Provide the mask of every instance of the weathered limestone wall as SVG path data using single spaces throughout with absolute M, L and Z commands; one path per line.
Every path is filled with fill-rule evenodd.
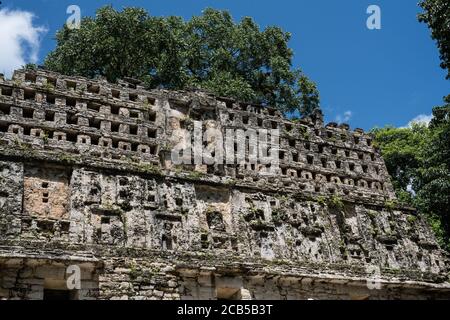
M 67 266 L 78 264 L 83 271 L 82 289 L 70 293 L 73 299 L 132 299 L 289 299 L 442 298 L 450 296 L 448 277 L 449 258 L 438 246 L 429 228 L 415 210 L 398 205 L 382 158 L 372 143 L 372 137 L 359 129 L 352 131 L 345 125 L 323 125 L 320 113 L 295 123 L 285 119 L 276 110 L 241 103 L 196 92 L 146 91 L 134 81 L 122 82 L 118 85 L 38 71 L 18 71 L 11 82 L 0 78 L 0 298 L 41 299 L 45 290 L 64 290 Z M 231 128 L 280 129 L 280 168 L 274 172 L 261 163 L 246 163 L 178 166 L 171 162 L 170 152 L 187 131 L 193 131 L 194 121 L 202 121 L 204 131 L 214 128 L 223 132 Z M 376 269 L 381 290 L 369 290 L 367 285 Z M 214 150 L 216 141 L 207 141 L 205 147 Z M 226 150 L 229 156 L 246 141 L 238 141 L 235 150 Z
M 4 238 L 51 241 L 69 241 L 76 243 L 123 246 L 159 250 L 232 252 L 243 257 L 263 258 L 269 260 L 291 260 L 353 264 L 374 264 L 384 267 L 414 269 L 437 273 L 446 270 L 445 261 L 428 228 L 420 218 L 398 209 L 389 209 L 361 203 L 345 203 L 341 209 L 326 201 L 302 198 L 300 193 L 283 194 L 225 186 L 211 186 L 198 182 L 178 181 L 172 178 L 153 178 L 136 175 L 123 175 L 72 167 L 69 184 L 67 168 L 56 168 L 48 169 L 43 165 L 33 169 L 27 167 L 35 164 L 26 164 L 24 169 L 16 162 L 0 162 L 0 166 L 23 172 L 23 176 L 15 176 L 16 182 L 24 187 L 23 207 L 18 210 L 17 218 L 20 222 L 14 233 Z M 8 181 L 9 176 L 2 174 L 2 181 Z M 5 216 L 12 215 L 6 211 Z
M 175 254 L 129 250 L 115 250 L 94 249 L 95 254 L 102 257 L 101 262 L 92 256 L 79 254 L 72 251 L 70 256 L 59 256 L 48 254 L 31 255 L 26 258 L 3 259 L 2 270 L 2 285 L 0 292 L 3 298 L 14 299 L 42 299 L 46 289 L 65 290 L 67 276 L 66 271 L 68 266 L 75 264 L 81 267 L 81 289 L 69 292 L 72 299 L 166 300 L 219 299 L 241 300 L 262 299 L 357 299 L 448 299 L 448 286 L 437 276 L 419 281 L 405 280 L 424 275 L 411 273 L 405 274 L 391 270 L 385 274 L 379 289 L 370 289 L 364 269 L 352 268 L 336 265 L 328 270 L 319 264 L 313 265 L 299 263 L 290 265 L 251 261 L 244 265 L 233 261 L 232 263 L 203 254 L 184 256 Z M 227 255 L 222 257 L 232 261 L 233 257 Z M 50 250 L 55 252 L 56 248 Z

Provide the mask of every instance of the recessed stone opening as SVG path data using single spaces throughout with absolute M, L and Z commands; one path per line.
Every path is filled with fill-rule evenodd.
M 75 113 L 69 112 L 66 115 L 66 123 L 69 124 L 77 125 L 78 123 L 78 118 Z
M 162 250 L 173 250 L 173 242 L 171 237 L 167 235 L 162 235 L 161 242 L 161 246 Z
M 147 103 L 151 105 L 155 105 L 156 101 L 156 99 L 151 97 L 147 97 Z
M 217 288 L 216 291 L 216 299 L 225 301 L 242 300 L 241 290 L 240 289 L 232 288 Z
M 263 127 L 263 119 L 259 118 L 257 118 L 257 124 L 259 127 Z
M 139 118 L 139 112 L 137 111 L 130 111 L 129 115 L 131 119 L 132 118 Z
M 50 301 L 62 301 L 73 300 L 77 300 L 77 291 L 65 290 L 44 289 L 43 294 L 43 300 Z
M 66 81 L 66 85 L 67 89 L 72 90 L 76 90 L 77 84 L 75 81 Z
M 100 86 L 95 84 L 88 84 L 87 89 L 88 92 L 91 93 L 98 94 L 100 91 Z
M 34 113 L 34 109 L 28 108 L 23 108 L 22 110 L 22 114 L 23 118 L 33 118 Z
M 156 113 L 154 112 L 149 112 L 149 121 L 154 122 L 156 121 Z
M 24 99 L 27 100 L 34 101 L 36 97 L 36 92 L 34 90 L 26 89 L 24 91 Z
M 75 133 L 69 132 L 71 133 L 67 133 L 66 136 L 66 140 L 70 142 L 77 142 L 77 134 Z
M 67 97 L 66 98 L 66 106 L 73 107 L 77 106 L 76 105 L 77 100 L 75 98 Z
M 156 138 L 157 136 L 157 131 L 156 129 L 152 129 L 148 128 L 148 137 L 151 138 Z
M 0 102 L 0 115 L 10 115 L 11 107 L 10 105 L 2 104 Z
M 138 97 L 138 95 L 133 93 L 130 93 L 129 96 L 129 100 L 134 102 L 137 101 Z
M 291 131 L 293 127 L 292 126 L 291 124 L 286 123 L 285 126 L 285 130 L 289 132 Z
M 56 102 L 56 96 L 51 94 L 47 94 L 46 97 L 46 102 L 50 104 L 55 104 Z
M 289 139 L 289 146 L 291 147 L 295 147 L 296 145 L 296 140 L 294 139 Z
M 90 111 L 99 112 L 100 110 L 101 105 L 96 103 L 89 102 L 87 105 L 87 110 Z
M 32 82 L 30 83 L 35 83 L 37 78 L 37 75 L 34 73 L 26 73 L 25 76 L 25 81 Z
M 111 132 L 119 132 L 120 127 L 120 123 L 115 122 L 111 122 Z
M 119 115 L 120 111 L 120 107 L 115 105 L 111 105 L 110 108 L 110 110 L 111 114 L 118 115 Z
M 0 132 L 8 132 L 8 128 L 9 128 L 8 124 L 3 122 L 0 122 Z
M 47 77 L 46 81 L 47 83 L 47 85 L 52 86 L 50 87 L 56 88 L 57 84 L 57 79 L 52 77 Z
M 55 113 L 54 111 L 46 110 L 45 113 L 45 121 L 47 121 L 54 122 L 55 120 Z
M 89 121 L 89 127 L 96 128 L 96 129 L 100 129 L 101 127 L 101 121 L 98 119 L 94 118 L 91 118 L 87 121 Z
M 138 133 L 138 126 L 134 125 L 130 125 L 129 128 L 129 133 L 132 135 L 137 135 Z
M 111 89 L 111 94 L 113 98 L 120 99 L 120 92 L 119 90 Z

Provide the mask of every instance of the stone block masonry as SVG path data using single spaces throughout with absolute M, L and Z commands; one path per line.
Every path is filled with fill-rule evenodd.
M 373 143 L 372 136 L 359 129 L 351 131 L 347 125 L 324 124 L 321 113 L 296 121 L 287 120 L 275 109 L 244 103 L 198 91 L 145 90 L 138 81 L 128 79 L 112 84 L 105 81 L 66 76 L 39 69 L 16 71 L 12 80 L 0 79 L 0 299 L 389 299 L 450 299 L 449 258 L 439 247 L 429 227 L 414 210 L 398 204 L 383 160 Z M 213 127 L 225 133 L 226 129 L 280 129 L 279 168 L 275 169 L 258 163 L 176 165 L 171 161 L 171 149 L 180 140 L 178 129 L 192 130 L 194 121 L 201 121 L 205 128 Z M 67 267 L 74 265 L 81 269 L 80 289 L 67 289 Z M 205 149 L 218 141 L 205 141 Z

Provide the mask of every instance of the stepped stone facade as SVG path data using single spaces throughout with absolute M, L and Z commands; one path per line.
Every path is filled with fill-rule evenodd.
M 438 246 L 428 226 L 414 210 L 397 204 L 385 165 L 369 134 L 332 123 L 324 126 L 321 113 L 293 122 L 274 109 L 242 103 L 201 92 L 146 90 L 137 81 L 129 79 L 112 84 L 105 81 L 66 76 L 39 69 L 16 71 L 11 81 L 0 77 L 0 299 L 370 299 L 433 299 L 450 298 L 449 258 Z M 280 129 L 279 168 L 274 169 L 258 163 L 177 165 L 172 162 L 171 150 L 180 138 L 177 134 L 180 130 L 192 130 L 198 120 L 204 128 L 213 128 L 223 132 L 227 129 Z M 80 269 L 81 286 L 69 291 L 67 284 L 73 265 Z M 220 141 L 205 141 L 207 148 Z M 236 145 L 246 144 L 244 136 Z

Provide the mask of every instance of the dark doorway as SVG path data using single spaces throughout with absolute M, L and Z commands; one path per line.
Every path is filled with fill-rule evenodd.
M 44 293 L 43 300 L 56 300 L 60 301 L 69 300 L 74 300 L 74 293 L 73 291 L 65 290 L 60 290 L 44 289 Z

